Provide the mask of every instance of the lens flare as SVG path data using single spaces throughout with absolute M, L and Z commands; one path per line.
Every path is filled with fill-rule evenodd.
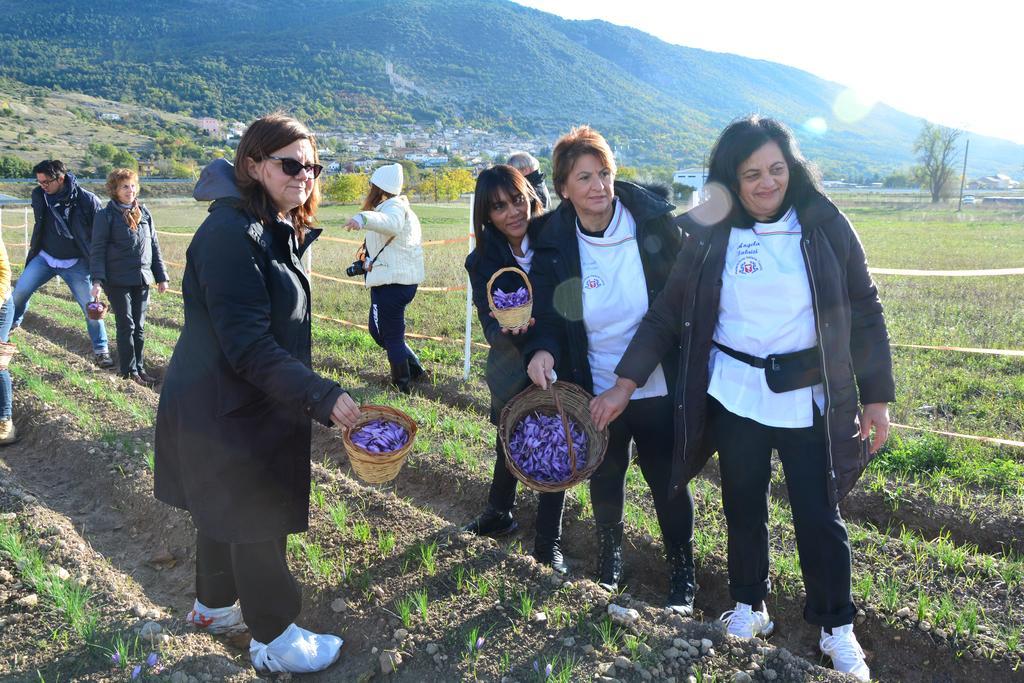
M 876 105 L 876 100 L 852 89 L 846 89 L 839 93 L 833 105 L 833 112 L 837 119 L 846 123 L 855 123 L 866 117 Z
M 689 212 L 689 216 L 702 225 L 712 225 L 725 219 L 731 212 L 733 205 L 733 195 L 726 187 L 719 183 L 712 182 L 705 185 L 701 191 L 702 199 L 701 203 Z
M 803 126 L 804 130 L 809 133 L 815 135 L 824 135 L 828 130 L 828 125 L 826 121 L 823 117 L 812 117 L 805 122 Z

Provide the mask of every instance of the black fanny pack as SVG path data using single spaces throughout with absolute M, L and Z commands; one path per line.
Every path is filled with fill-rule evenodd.
M 782 393 L 819 384 L 822 380 L 819 351 L 817 346 L 796 352 L 770 355 L 766 358 L 761 358 L 735 350 L 717 342 L 713 342 L 722 352 L 755 368 L 764 369 L 767 384 L 774 393 Z

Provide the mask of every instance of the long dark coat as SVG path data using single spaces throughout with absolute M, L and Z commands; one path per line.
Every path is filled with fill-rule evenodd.
M 258 542 L 277 538 L 307 529 L 310 482 L 311 418 L 329 426 L 332 406 L 343 391 L 335 382 L 320 377 L 311 369 L 311 320 L 309 284 L 298 259 L 320 231 L 312 231 L 300 246 L 290 226 L 282 222 L 266 227 L 246 215 L 235 198 L 216 200 L 188 248 L 183 285 L 185 323 L 168 369 L 158 408 L 156 435 L 155 496 L 162 501 L 190 512 L 200 533 L 223 542 Z
M 146 285 L 167 281 L 167 276 L 154 223 L 150 212 L 145 206 L 141 207 L 142 216 L 136 229 L 132 230 L 126 221 L 121 209 L 112 201 L 97 213 L 93 225 L 90 255 L 90 268 L 92 281 L 123 287 Z
M 835 505 L 849 492 L 872 458 L 859 436 L 858 398 L 862 404 L 894 401 L 895 391 L 889 340 L 878 292 L 869 274 L 862 245 L 846 217 L 825 197 L 816 193 L 796 209 L 802 232 L 801 245 L 809 281 L 824 378 L 826 427 L 828 442 L 827 475 L 829 500 Z M 717 321 L 722 282 L 721 278 L 731 227 L 748 227 L 751 219 L 738 209 L 723 218 L 704 218 L 717 212 L 709 202 L 680 217 L 677 221 L 687 236 L 664 290 L 646 315 L 615 372 L 642 384 L 665 352 L 678 348 L 679 373 L 676 385 L 675 443 L 672 476 L 673 490 L 678 490 L 699 472 L 716 448 L 706 427 L 710 350 Z

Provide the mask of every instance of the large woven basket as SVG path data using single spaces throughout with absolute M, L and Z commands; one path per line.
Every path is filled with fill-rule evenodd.
M 0 342 L 0 371 L 7 370 L 14 355 L 18 353 L 17 347 L 13 343 Z
M 345 431 L 342 439 L 353 469 L 358 477 L 364 482 L 374 484 L 385 483 L 392 480 L 397 476 L 413 446 L 417 430 L 417 425 L 414 420 L 403 412 L 392 407 L 376 405 L 366 405 L 361 407 L 361 414 L 352 429 Z M 372 453 L 353 443 L 351 439 L 351 433 L 373 420 L 383 420 L 401 425 L 409 435 L 409 439 L 403 447 L 389 453 Z
M 556 492 L 566 490 L 590 478 L 603 461 L 608 442 L 608 429 L 597 430 L 591 419 L 589 404 L 593 397 L 578 385 L 569 382 L 555 381 L 547 391 L 532 385 L 512 398 L 502 410 L 499 422 L 499 435 L 507 455 L 512 433 L 520 421 L 532 413 L 547 415 L 559 415 L 572 420 L 585 431 L 588 443 L 588 459 L 585 468 L 575 469 L 575 459 L 570 449 L 571 477 L 561 482 L 546 482 L 537 481 L 521 470 L 511 457 L 506 456 L 506 466 L 513 475 L 527 487 L 539 492 Z
M 495 318 L 503 328 L 512 329 L 522 327 L 528 324 L 532 314 L 533 292 L 529 279 L 521 269 L 513 267 L 507 267 L 498 270 L 492 275 L 487 284 L 487 294 L 489 307 Z M 509 272 L 519 274 L 526 284 L 529 298 L 526 304 L 510 308 L 502 309 L 497 308 L 494 301 L 492 290 L 496 279 L 501 275 Z

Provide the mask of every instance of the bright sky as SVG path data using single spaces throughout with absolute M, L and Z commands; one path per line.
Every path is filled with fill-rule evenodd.
M 1024 143 L 1024 4 L 1019 0 L 983 0 L 953 3 L 948 0 L 732 0 L 698 3 L 673 0 L 514 0 L 521 4 L 572 19 L 600 19 L 616 24 L 632 26 L 674 44 L 768 60 L 793 66 L 856 90 L 861 97 L 881 101 L 907 113 L 958 128 Z

